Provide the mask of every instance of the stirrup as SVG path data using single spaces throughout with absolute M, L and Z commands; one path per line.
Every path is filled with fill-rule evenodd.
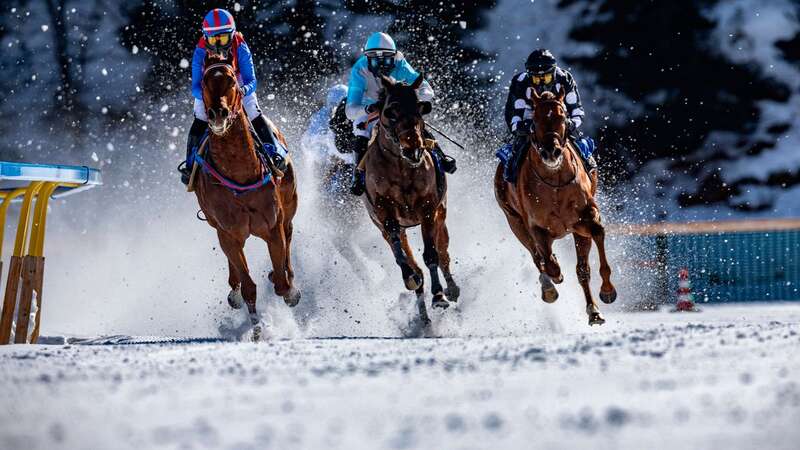
M 190 179 L 191 174 L 191 170 L 185 160 L 178 165 L 177 169 L 181 176 L 181 182 L 188 186 Z
M 266 156 L 268 157 L 276 168 L 282 172 L 286 171 L 287 167 L 285 159 L 282 155 L 279 154 L 275 145 L 268 143 L 262 145 Z
M 443 169 L 446 173 L 451 174 L 455 173 L 457 169 L 456 160 L 450 156 L 445 154 L 442 151 L 441 155 L 441 159 L 440 163 Z

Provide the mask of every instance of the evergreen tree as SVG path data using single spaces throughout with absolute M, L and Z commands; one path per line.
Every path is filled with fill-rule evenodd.
M 610 156 L 611 161 L 604 165 L 604 172 L 611 180 L 636 170 L 643 163 L 655 158 L 671 158 L 673 169 L 697 175 L 703 166 L 730 153 L 757 150 L 747 138 L 759 121 L 760 111 L 757 102 L 767 99 L 783 102 L 791 95 L 787 86 L 765 75 L 761 68 L 733 62 L 710 45 L 715 24 L 703 11 L 719 0 L 630 1 L 622 0 L 603 0 L 599 7 L 593 2 L 585 5 L 587 15 L 593 18 L 573 28 L 571 35 L 574 40 L 596 44 L 601 50 L 591 57 L 576 58 L 571 62 L 595 73 L 597 82 L 611 90 L 617 90 L 631 100 L 630 108 L 619 112 L 602 131 L 604 157 Z M 715 153 L 699 152 L 709 134 L 715 130 L 738 134 L 741 138 L 734 148 L 719 148 Z M 706 198 L 698 194 L 696 201 L 719 201 L 721 198 Z M 563 0 L 561 6 L 575 5 L 580 0 Z M 712 179 L 700 183 L 714 185 Z M 591 8 L 596 8 L 596 14 L 588 14 Z M 630 114 L 639 109 L 640 114 Z

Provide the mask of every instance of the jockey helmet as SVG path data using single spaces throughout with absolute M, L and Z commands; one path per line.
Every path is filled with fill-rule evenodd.
M 552 73 L 556 66 L 556 59 L 550 51 L 542 48 L 534 50 L 528 57 L 525 63 L 526 70 L 532 75 L 539 75 L 547 73 Z M 550 76 L 552 82 L 552 75 L 551 77 Z
M 203 33 L 209 48 L 215 52 L 224 54 L 229 50 L 233 42 L 233 35 L 236 31 L 236 27 L 234 19 L 231 13 L 224 9 L 215 8 L 206 14 L 203 23 Z
M 395 66 L 395 58 L 397 53 L 397 49 L 394 41 L 388 34 L 380 32 L 376 32 L 369 37 L 364 47 L 364 53 L 367 57 L 369 70 L 376 75 L 389 75 Z

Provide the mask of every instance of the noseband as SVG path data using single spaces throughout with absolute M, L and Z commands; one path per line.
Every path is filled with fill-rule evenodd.
M 399 133 L 395 130 L 391 123 L 393 120 L 389 119 L 390 123 L 389 125 L 385 124 L 383 120 L 383 111 L 381 111 L 381 119 L 379 122 L 386 136 L 392 144 L 396 146 L 402 150 L 400 142 L 401 137 L 413 132 L 416 130 L 416 126 L 408 129 Z

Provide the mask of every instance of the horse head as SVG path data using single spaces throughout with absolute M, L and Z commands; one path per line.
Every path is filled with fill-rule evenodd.
M 214 135 L 225 135 L 242 109 L 242 93 L 239 87 L 235 72 L 231 64 L 225 59 L 213 55 L 208 58 L 202 81 L 203 100 L 206 107 L 209 126 Z
M 535 140 L 538 144 L 538 153 L 545 166 L 549 169 L 554 170 L 560 167 L 563 160 L 566 142 L 567 122 L 566 107 L 564 103 L 565 92 L 562 87 L 556 95 L 547 91 L 539 95 L 534 88 L 531 88 L 531 96 L 534 106 L 534 112 L 533 116 Z
M 380 124 L 390 141 L 398 147 L 401 159 L 413 167 L 417 167 L 422 163 L 424 154 L 424 141 L 423 137 L 424 123 L 422 115 L 430 112 L 431 105 L 427 102 L 419 102 L 416 92 L 424 80 L 424 74 L 420 74 L 412 84 L 399 83 L 390 78 L 383 76 L 381 80 L 383 88 L 377 104 L 380 111 Z

